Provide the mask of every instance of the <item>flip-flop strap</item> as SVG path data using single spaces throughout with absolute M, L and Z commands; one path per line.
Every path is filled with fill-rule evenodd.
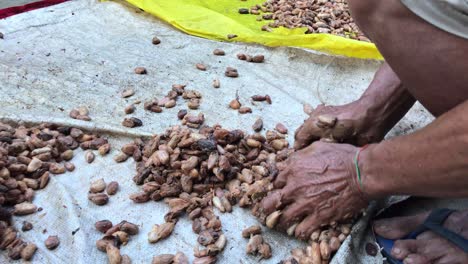
M 411 234 L 415 237 L 425 231 L 430 230 L 434 232 L 453 243 L 463 250 L 464 252 L 468 253 L 468 240 L 456 233 L 443 227 L 443 223 L 450 214 L 456 210 L 449 209 L 444 208 L 442 209 L 436 209 L 432 211 L 425 221 L 416 231 Z

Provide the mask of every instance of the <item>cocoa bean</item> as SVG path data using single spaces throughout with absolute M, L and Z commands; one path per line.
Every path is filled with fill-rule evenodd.
M 135 112 L 136 108 L 134 104 L 129 104 L 131 105 L 126 106 L 124 110 L 124 113 L 127 114 L 131 114 Z
M 133 117 L 129 118 L 125 118 L 122 123 L 123 126 L 131 128 L 136 127 L 142 126 L 143 124 L 141 120 L 137 118 Z
M 124 221 L 120 227 L 120 230 L 125 232 L 129 234 L 130 235 L 136 235 L 139 231 L 139 227 L 135 224 L 125 221 Z
M 219 56 L 224 56 L 225 54 L 225 52 L 223 50 L 219 49 L 215 49 L 213 52 L 214 55 Z
M 204 64 L 200 63 L 197 63 L 196 66 L 197 69 L 202 71 L 206 71 L 207 69 L 207 68 Z
M 27 261 L 31 260 L 37 249 L 37 246 L 33 243 L 29 243 L 22 249 L 20 254 L 22 259 Z
M 90 193 L 92 194 L 88 194 L 88 199 L 95 204 L 99 206 L 100 206 L 104 205 L 108 203 L 109 198 L 106 194 L 102 193 L 95 193 L 97 194 Z
M 64 166 L 66 170 L 70 172 L 74 171 L 75 167 L 75 166 L 74 164 L 70 162 L 66 162 L 65 164 L 64 162 Z
M 154 45 L 158 45 L 162 42 L 161 41 L 158 37 L 154 36 L 152 39 L 152 44 Z
M 172 254 L 161 254 L 163 255 L 154 256 L 152 260 L 151 264 L 169 264 L 173 263 L 174 257 L 176 257 Z
M 155 243 L 162 239 L 167 238 L 172 232 L 174 228 L 175 224 L 172 222 L 166 222 L 166 223 L 159 225 L 154 225 L 152 229 L 148 234 L 148 241 L 151 243 Z
M 105 182 L 103 178 L 96 180 L 91 183 L 90 186 L 89 192 L 94 193 L 99 193 L 104 191 L 106 187 L 106 183 Z
M 23 224 L 21 230 L 24 232 L 28 231 L 33 229 L 33 224 L 27 221 L 23 221 Z
M 52 250 L 58 247 L 60 243 L 58 236 L 49 236 L 45 241 L 45 247 L 50 250 Z
M 91 151 L 86 151 L 85 155 L 85 159 L 87 163 L 92 163 L 94 161 L 95 157 L 94 153 Z
M 260 226 L 259 225 L 255 225 L 247 228 L 242 231 L 242 236 L 245 238 L 249 238 L 253 235 L 261 234 L 262 231 Z
M 37 206 L 31 203 L 27 202 L 22 202 L 24 203 L 15 204 L 13 214 L 16 215 L 26 215 L 34 213 L 37 211 Z
M 214 88 L 220 88 L 220 80 L 218 79 L 214 79 L 213 82 L 213 84 L 212 84 Z
M 173 260 L 173 264 L 189 264 L 189 261 L 186 255 L 181 252 L 177 252 L 174 257 Z
M 147 72 L 146 68 L 142 67 L 136 67 L 134 70 L 135 73 L 140 75 L 145 74 L 147 74 Z
M 252 113 L 252 109 L 249 107 L 240 107 L 238 110 L 239 113 L 242 114 Z
M 113 225 L 111 221 L 109 220 L 101 220 L 95 223 L 95 227 L 98 231 L 102 233 L 106 233 Z
M 127 98 L 132 96 L 136 93 L 135 92 L 132 88 L 128 88 L 128 89 L 123 90 L 121 94 L 122 99 L 123 98 Z
M 262 130 L 263 126 L 263 120 L 260 118 L 258 118 L 252 126 L 252 129 L 256 132 L 258 132 Z
M 266 226 L 270 228 L 274 228 L 276 225 L 278 221 L 280 216 L 281 216 L 281 211 L 276 211 L 271 214 L 267 216 L 266 221 Z
M 114 181 L 110 182 L 107 186 L 106 191 L 108 195 L 115 195 L 117 193 L 119 186 L 118 182 Z
M 106 252 L 108 259 L 109 264 L 121 264 L 122 260 L 122 257 L 118 248 L 111 244 L 107 244 L 106 248 Z

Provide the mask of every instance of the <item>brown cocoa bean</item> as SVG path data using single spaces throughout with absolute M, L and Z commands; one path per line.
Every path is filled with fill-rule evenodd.
M 148 241 L 151 243 L 155 243 L 162 239 L 167 238 L 172 232 L 174 228 L 175 224 L 172 222 L 166 222 L 166 223 L 159 225 L 154 225 L 152 229 L 148 234 Z
M 154 36 L 152 39 L 152 44 L 154 45 L 158 45 L 162 42 L 161 41 L 158 37 Z
M 114 181 L 110 182 L 107 186 L 106 191 L 108 195 L 115 195 L 117 193 L 119 186 L 118 182 Z
M 37 246 L 33 243 L 29 243 L 22 249 L 20 254 L 22 259 L 27 261 L 31 260 L 37 249 Z
M 146 68 L 142 67 L 136 67 L 134 70 L 135 73 L 138 74 L 142 75 L 143 74 L 147 74 L 147 72 Z
M 106 183 L 105 182 L 103 178 L 96 180 L 92 182 L 91 181 L 89 192 L 94 193 L 99 193 L 104 191 L 106 187 Z
M 213 82 L 213 84 L 212 84 L 214 88 L 220 88 L 220 80 L 218 79 L 214 79 Z
M 249 107 L 240 107 L 238 110 L 239 113 L 242 114 L 252 113 L 252 109 Z
M 102 233 L 106 233 L 113 225 L 111 221 L 109 220 L 100 220 L 95 223 L 95 227 L 98 231 Z
M 255 225 L 247 228 L 242 231 L 242 236 L 245 238 L 249 238 L 253 235 L 261 234 L 262 231 L 260 226 L 259 225 Z
M 202 71 L 206 71 L 207 69 L 207 68 L 204 64 L 200 63 L 197 63 L 196 66 L 197 69 Z
M 256 132 L 258 132 L 262 130 L 263 126 L 263 122 L 262 118 L 258 118 L 252 126 L 252 129 Z
M 27 202 L 22 202 L 24 203 L 15 204 L 13 214 L 16 215 L 26 215 L 34 213 L 37 211 L 37 206 L 31 203 Z
M 172 254 L 160 254 L 162 255 L 154 256 L 151 263 L 152 264 L 169 264 L 173 263 L 174 257 L 176 257 Z
M 129 104 L 131 105 L 126 106 L 124 110 L 124 113 L 127 114 L 131 114 L 135 112 L 136 108 L 134 104 Z
M 122 260 L 122 255 L 121 257 L 120 251 L 117 247 L 111 244 L 107 244 L 106 247 L 106 252 L 108 259 L 109 264 L 121 264 Z
M 33 229 L 33 224 L 27 221 L 23 221 L 23 224 L 21 230 L 24 232 L 28 231 Z
M 266 221 L 266 226 L 270 228 L 274 228 L 276 225 L 282 213 L 280 212 L 282 211 L 276 211 L 271 214 L 267 216 Z
M 142 126 L 143 124 L 141 120 L 137 118 L 133 117 L 129 118 L 125 118 L 122 123 L 123 126 L 131 128 L 136 127 Z
M 88 195 L 88 199 L 95 204 L 99 206 L 100 206 L 104 205 L 108 203 L 109 198 L 106 194 L 102 193 L 91 193 L 89 194 Z
M 64 166 L 66 170 L 70 172 L 74 171 L 75 167 L 75 166 L 74 164 L 70 162 L 66 162 L 65 164 L 64 162 Z
M 139 231 L 139 227 L 135 224 L 125 221 L 124 221 L 120 227 L 120 230 L 125 232 L 129 234 L 130 235 L 136 235 Z
M 60 243 L 58 236 L 49 236 L 45 241 L 45 247 L 50 250 L 52 250 L 58 247 Z

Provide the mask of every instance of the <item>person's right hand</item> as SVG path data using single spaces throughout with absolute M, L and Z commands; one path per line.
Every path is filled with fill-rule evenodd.
M 330 106 L 320 105 L 311 113 L 309 118 L 296 130 L 295 137 L 295 143 L 294 148 L 298 150 L 302 149 L 319 140 L 327 142 L 340 143 L 347 143 L 360 146 L 370 143 L 377 142 L 383 139 L 386 131 L 382 131 L 378 123 L 373 121 L 378 119 L 368 117 L 369 114 L 365 107 L 357 101 L 346 105 L 338 106 Z

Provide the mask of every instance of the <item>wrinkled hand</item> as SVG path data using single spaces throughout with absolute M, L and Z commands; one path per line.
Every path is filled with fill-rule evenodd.
M 320 105 L 311 113 L 309 118 L 296 131 L 294 149 L 301 149 L 316 141 L 320 140 L 328 142 L 334 142 L 347 143 L 360 146 L 382 140 L 385 134 L 376 122 L 370 118 L 366 117 L 367 113 L 364 106 L 357 102 L 355 102 L 341 106 L 330 106 Z
M 270 193 L 262 202 L 263 213 L 267 216 L 277 210 L 281 210 L 281 214 L 277 223 L 276 228 L 284 231 L 295 224 L 299 223 L 295 230 L 295 236 L 302 239 L 306 239 L 323 224 L 329 224 L 333 221 L 339 221 L 353 216 L 367 206 L 368 202 L 358 188 L 353 161 L 357 148 L 351 145 L 316 142 L 310 146 L 291 155 L 289 159 L 285 161 L 285 166 L 280 173 L 274 183 L 274 188 L 280 188 Z

